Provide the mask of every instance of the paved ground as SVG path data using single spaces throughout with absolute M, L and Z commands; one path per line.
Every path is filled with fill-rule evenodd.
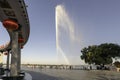
M 27 71 L 30 75 L 31 73 L 32 79 L 33 80 L 64 80 L 59 78 L 60 77 L 55 77 L 51 76 L 38 72 L 31 71 Z
M 25 67 L 27 68 L 22 69 L 24 70 L 28 73 L 31 74 L 32 78 L 32 80 L 120 80 L 120 72 L 112 71 L 97 70 L 89 70 L 91 71 L 85 70 L 66 70 L 60 69 L 62 70 L 57 69 L 59 70 L 53 69 L 47 69 L 31 68 Z
M 80 71 L 74 70 L 73 71 L 71 70 L 72 71 L 66 70 L 45 70 L 47 71 L 44 70 L 42 71 L 28 71 L 26 72 L 30 73 L 33 79 L 31 80 L 120 80 L 120 73 L 116 72 L 108 71 L 88 71 L 78 70 Z

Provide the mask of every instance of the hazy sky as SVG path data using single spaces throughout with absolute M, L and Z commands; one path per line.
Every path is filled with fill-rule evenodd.
M 28 43 L 26 44 L 22 50 L 22 62 L 25 63 L 45 63 L 52 64 L 57 63 L 57 59 L 56 42 L 56 36 L 55 11 L 55 7 L 58 5 L 63 5 L 70 20 L 74 25 L 74 29 L 75 35 L 78 39 L 79 40 L 78 42 L 74 42 L 74 44 L 70 49 L 70 53 L 65 53 L 65 56 L 74 56 L 70 59 L 70 63 L 80 64 L 84 63 L 80 61 L 79 57 L 81 53 L 80 52 L 81 48 L 82 48 L 89 45 L 99 44 L 107 42 L 115 43 L 120 44 L 120 36 L 119 38 L 120 32 L 120 0 L 25 0 L 26 5 L 28 5 L 28 7 L 27 7 L 30 23 L 30 35 Z M 0 30 L 0 40 L 1 38 L 0 44 L 5 43 L 2 41 L 6 41 L 5 42 L 10 39 L 7 33 L 3 27 L 1 25 Z M 68 45 L 68 43 L 67 43 L 63 45 Z M 67 48 L 63 48 L 69 50 L 68 47 Z M 68 40 L 65 38 L 64 38 L 64 39 Z

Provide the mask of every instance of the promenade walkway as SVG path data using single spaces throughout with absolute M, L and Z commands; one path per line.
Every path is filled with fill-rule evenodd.
M 120 80 L 120 75 L 119 77 L 120 73 L 118 72 L 112 71 L 108 71 L 94 70 L 89 71 L 87 70 L 64 70 L 50 69 L 45 69 L 47 70 L 43 69 L 41 70 L 39 69 L 28 69 L 25 71 L 29 73 L 30 74 L 31 74 L 33 80 Z
M 60 78 L 59 77 L 55 77 L 48 75 L 47 75 L 43 73 L 31 71 L 27 71 L 30 75 L 31 73 L 32 79 L 33 80 L 64 80 Z

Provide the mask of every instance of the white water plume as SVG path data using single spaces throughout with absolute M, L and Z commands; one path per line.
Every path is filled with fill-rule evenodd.
M 58 46 L 57 45 L 57 50 L 60 52 L 56 52 L 61 54 L 61 56 L 59 55 L 60 58 L 62 56 L 64 60 L 60 60 L 59 63 L 64 63 L 61 61 L 65 61 L 65 64 L 70 64 L 65 54 L 62 49 Z
M 66 10 L 65 11 L 65 7 L 63 5 L 59 5 L 57 6 L 56 7 L 56 17 L 55 15 L 56 21 L 56 43 L 57 53 L 59 56 L 58 57 L 60 57 L 59 61 L 63 60 L 62 59 L 60 56 L 60 54 L 62 56 L 64 60 L 65 64 L 70 64 L 70 61 L 68 57 L 69 56 L 70 49 L 72 49 L 72 47 L 70 46 L 72 46 L 71 42 L 78 41 L 80 40 L 76 38 L 78 37 L 75 36 L 75 32 L 73 23 L 69 17 Z M 66 48 L 67 51 L 65 51 Z M 67 56 L 67 54 L 69 55 Z
M 56 31 L 58 31 L 59 27 L 62 27 L 64 30 L 69 31 L 69 35 L 72 40 L 75 40 L 74 30 L 74 26 L 72 22 L 71 20 L 70 22 L 69 16 L 68 16 L 66 11 L 63 5 L 58 5 L 56 8 Z M 59 33 L 58 36 L 60 35 Z

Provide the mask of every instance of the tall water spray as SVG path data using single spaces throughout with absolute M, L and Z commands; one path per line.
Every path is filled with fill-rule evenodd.
M 72 44 L 77 38 L 75 36 L 74 30 L 75 32 L 74 27 L 74 26 L 66 11 L 64 6 L 62 5 L 57 5 L 56 8 L 56 17 L 55 15 L 56 21 L 56 45 L 58 57 L 58 62 L 62 64 L 70 64 L 69 54 L 70 55 L 69 53 L 72 52 Z

